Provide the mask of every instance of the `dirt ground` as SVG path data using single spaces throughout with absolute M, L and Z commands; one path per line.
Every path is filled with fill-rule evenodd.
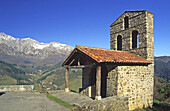
M 47 98 L 45 94 L 42 94 L 34 92 L 6 92 L 5 94 L 1 93 L 0 94 L 0 111 L 70 111 L 70 110 L 59 104 L 54 101 L 53 101 L 48 98 Z

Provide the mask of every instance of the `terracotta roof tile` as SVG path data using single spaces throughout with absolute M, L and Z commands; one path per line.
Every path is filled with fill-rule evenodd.
M 81 46 L 77 45 L 76 48 L 77 49 L 84 53 L 99 63 L 103 62 L 107 62 L 122 63 L 152 63 L 152 62 L 145 59 L 137 56 L 128 52 L 124 51 L 120 51 L 108 49 L 97 48 L 93 47 Z

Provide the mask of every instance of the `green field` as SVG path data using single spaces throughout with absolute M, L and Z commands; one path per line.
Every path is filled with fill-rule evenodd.
M 17 80 L 13 78 L 6 75 L 0 75 L 0 85 L 13 85 L 17 84 Z
M 71 80 L 69 80 L 69 89 L 76 92 L 79 92 L 79 88 L 82 88 L 82 76 L 78 76 L 78 77 Z M 62 89 L 66 88 L 65 87 L 65 84 L 64 84 L 59 87 Z

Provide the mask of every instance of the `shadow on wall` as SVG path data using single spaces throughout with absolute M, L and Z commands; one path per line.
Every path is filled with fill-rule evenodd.
M 6 93 L 4 92 L 0 92 L 0 96 Z

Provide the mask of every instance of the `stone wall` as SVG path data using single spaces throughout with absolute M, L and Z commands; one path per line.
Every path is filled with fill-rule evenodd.
M 127 51 L 134 54 L 144 58 L 152 61 L 154 58 L 154 48 L 153 31 L 153 14 L 148 11 L 132 11 L 124 13 L 112 24 L 111 23 L 110 30 L 110 48 L 116 50 L 117 50 L 117 36 L 120 35 L 122 36 L 122 50 Z M 135 30 L 137 30 L 139 34 L 139 38 L 138 45 L 139 43 L 139 48 L 132 48 L 132 32 Z M 124 26 L 124 17 L 127 16 L 129 17 L 129 28 L 125 29 Z
M 132 110 L 139 108 L 141 108 L 151 106 L 152 108 L 153 100 L 153 76 L 149 70 L 148 71 L 148 66 L 118 66 L 118 86 L 117 95 L 119 96 L 121 95 L 130 97 L 129 98 L 129 109 Z
M 152 106 L 153 102 L 153 89 L 154 79 L 153 81 L 154 75 L 154 48 L 153 27 L 153 15 L 151 12 L 147 11 L 128 11 L 124 13 L 117 19 L 117 20 L 110 25 L 110 48 L 116 50 L 117 50 L 117 36 L 120 35 L 122 36 L 122 49 L 123 51 L 127 51 L 141 57 L 146 59 L 152 62 L 152 64 L 140 66 L 138 65 L 130 65 L 118 66 L 116 70 L 118 74 L 116 76 L 115 73 L 115 69 L 111 71 L 114 76 L 115 74 L 115 79 L 117 76 L 117 95 L 124 95 L 129 97 L 129 107 L 130 111 L 132 109 L 145 107 Z M 139 41 L 137 41 L 139 45 L 140 46 L 136 48 L 132 48 L 132 32 L 136 29 L 139 35 Z M 129 27 L 125 28 L 124 22 L 125 24 L 124 17 L 128 16 L 126 17 L 130 18 L 128 19 L 129 23 Z
M 128 98 L 124 96 L 118 96 L 120 97 L 114 96 L 110 97 L 108 97 L 98 101 L 99 100 L 94 100 L 91 102 L 86 103 L 84 106 L 80 107 L 75 109 L 75 111 L 79 110 L 84 111 L 128 111 Z
M 107 79 L 107 85 L 106 96 L 108 97 L 112 96 L 116 96 L 117 94 L 117 79 L 118 75 L 117 70 L 117 65 L 107 65 L 107 72 L 108 70 Z
M 152 107 L 153 101 L 153 77 L 152 68 L 150 68 L 150 65 L 135 65 L 130 64 L 126 65 L 107 65 L 108 72 L 107 81 L 107 97 L 114 96 L 127 96 L 129 99 L 129 110 L 132 110 L 149 106 Z
M 23 91 L 33 91 L 34 87 L 34 85 L 0 85 L 0 92 L 12 91 L 16 92 L 14 91 L 20 91 L 18 92 Z
M 140 34 L 144 34 L 142 33 L 146 32 L 146 16 L 145 12 L 131 12 L 133 13 L 128 12 L 130 13 L 125 13 L 120 16 L 112 25 L 111 23 L 110 30 L 110 48 L 116 50 L 117 50 L 117 36 L 120 35 L 122 36 L 122 50 L 128 50 L 132 49 L 132 42 L 131 44 L 132 38 L 132 32 L 133 30 L 137 30 L 139 33 Z M 125 29 L 124 26 L 124 17 L 127 16 L 129 17 L 129 28 Z M 145 39 L 144 37 L 143 39 Z M 146 44 L 145 45 L 146 47 Z

